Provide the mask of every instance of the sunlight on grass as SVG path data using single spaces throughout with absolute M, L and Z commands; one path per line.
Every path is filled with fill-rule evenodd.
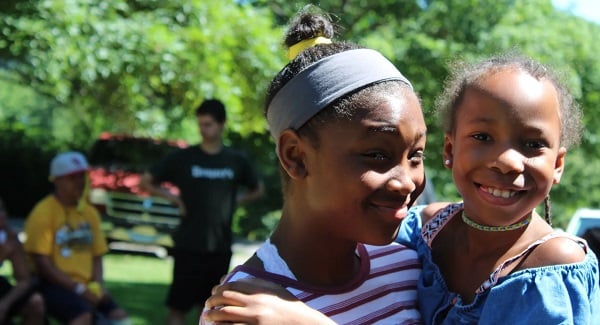
M 164 301 L 172 275 L 172 260 L 146 256 L 123 254 L 109 254 L 104 257 L 105 284 L 118 303 L 127 310 L 134 325 L 150 325 L 166 323 L 167 308 Z M 189 313 L 186 325 L 198 324 L 198 315 L 194 312 Z
M 104 257 L 104 275 L 106 281 L 125 282 L 164 284 L 169 284 L 171 280 L 172 264 L 172 259 L 162 259 L 144 256 L 140 256 L 123 254 L 109 254 Z
M 167 309 L 164 302 L 172 276 L 172 258 L 162 259 L 150 256 L 114 253 L 109 253 L 103 257 L 105 286 L 120 306 L 127 310 L 133 325 L 150 325 L 166 323 Z M 253 248 L 246 251 L 236 248 L 234 252 L 233 265 L 243 262 L 253 252 Z M 5 262 L 0 268 L 0 275 L 4 276 L 12 281 L 12 266 L 10 262 Z M 186 325 L 198 325 L 198 316 L 196 311 L 192 311 L 188 314 Z M 51 320 L 50 325 L 58 324 Z

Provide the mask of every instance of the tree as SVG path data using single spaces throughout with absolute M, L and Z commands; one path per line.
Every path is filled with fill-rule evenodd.
M 273 152 L 262 115 L 263 97 L 267 84 L 285 61 L 281 45 L 284 25 L 305 3 L 276 0 L 203 1 L 199 0 L 116 1 L 70 0 L 21 0 L 0 3 L 0 67 L 18 73 L 18 80 L 43 95 L 45 113 L 55 130 L 75 130 L 66 138 L 76 138 L 78 134 L 96 134 L 99 130 L 124 131 L 153 136 L 193 138 L 196 129 L 187 117 L 195 104 L 205 97 L 221 97 L 232 110 L 230 141 L 252 147 L 253 152 Z M 428 126 L 427 170 L 441 199 L 458 199 L 450 174 L 441 164 L 443 135 L 434 112 L 434 103 L 448 72 L 448 62 L 457 59 L 471 60 L 516 47 L 526 54 L 562 70 L 585 113 L 586 132 L 581 146 L 568 153 L 566 175 L 552 193 L 556 225 L 563 226 L 576 207 L 597 206 L 600 202 L 600 180 L 594 177 L 598 164 L 600 131 L 593 127 L 600 123 L 600 62 L 595 57 L 600 51 L 600 26 L 555 9 L 550 0 L 408 0 L 400 1 L 322 0 L 318 6 L 333 16 L 340 28 L 338 37 L 380 50 L 412 81 L 421 98 Z M 273 154 L 265 154 L 265 165 L 278 166 Z M 266 168 L 271 176 L 276 179 L 276 168 Z
M 191 142 L 198 142 L 197 127 L 193 115 L 194 108 L 205 98 L 215 97 L 224 101 L 228 109 L 228 124 L 232 142 L 239 142 L 240 136 L 250 136 L 254 141 L 250 144 L 272 152 L 262 112 L 264 92 L 270 79 L 282 64 L 285 56 L 280 47 L 281 33 L 273 24 L 270 12 L 231 1 L 173 0 L 145 1 L 44 0 L 40 1 L 21 0 L 0 3 L 0 83 L 18 91 L 12 94 L 27 94 L 26 98 L 36 98 L 31 104 L 20 99 L 1 103 L 0 130 L 12 136 L 3 139 L 22 138 L 28 144 L 17 158 L 38 157 L 35 168 L 43 175 L 30 183 L 46 184 L 47 159 L 41 159 L 40 150 L 48 157 L 50 150 L 77 149 L 86 151 L 100 132 L 126 133 L 163 138 L 183 138 Z M 269 194 L 278 198 L 277 169 L 266 169 L 265 178 L 270 180 Z M 274 198 L 257 209 L 261 213 L 275 209 L 280 201 Z M 263 155 L 259 165 L 276 165 L 273 155 Z M 8 140 L 1 154 L 20 152 Z M 30 206 L 23 206 L 17 213 L 27 212 Z M 2 98 L 10 97 L 12 93 L 0 92 Z M 12 171 L 20 163 L 16 162 L 10 165 Z M 245 218 L 257 218 L 261 215 L 250 215 Z
M 201 100 L 208 97 L 220 97 L 231 111 L 233 131 L 243 133 L 265 130 L 262 115 L 262 99 L 268 78 L 282 62 L 283 54 L 277 49 L 281 35 L 272 26 L 269 12 L 233 2 L 191 0 L 187 1 L 130 1 L 120 0 L 99 2 L 92 0 L 66 1 L 21 1 L 11 8 L 4 7 L 0 17 L 0 29 L 3 35 L 0 45 L 0 54 L 5 66 L 19 74 L 21 82 L 56 101 L 53 113 L 71 117 L 76 134 L 96 134 L 104 130 L 135 132 L 153 136 L 184 136 L 188 125 L 182 124 Z
M 339 23 L 349 29 L 343 30 L 342 38 L 355 40 L 361 44 L 378 49 L 394 61 L 396 65 L 412 82 L 421 98 L 429 130 L 427 152 L 427 172 L 435 185 L 440 197 L 453 200 L 458 198 L 450 173 L 443 168 L 441 162 L 443 135 L 434 111 L 434 102 L 448 73 L 448 63 L 457 59 L 469 61 L 495 53 L 510 50 L 515 48 L 557 69 L 562 72 L 576 98 L 585 111 L 585 123 L 587 127 L 581 146 L 570 151 L 567 160 L 567 168 L 561 183 L 552 190 L 552 200 L 555 212 L 555 225 L 565 226 L 576 207 L 598 206 L 600 198 L 600 180 L 593 176 L 594 170 L 600 169 L 598 133 L 593 126 L 600 124 L 600 62 L 595 58 L 600 49 L 600 26 L 555 9 L 550 0 L 504 0 L 500 1 L 482 0 L 385 1 L 369 2 L 348 0 L 344 1 L 319 1 L 320 8 L 340 17 Z M 268 5 L 275 13 L 279 23 L 285 23 L 285 18 L 302 7 L 298 4 L 292 5 L 284 1 L 254 1 L 258 5 Z

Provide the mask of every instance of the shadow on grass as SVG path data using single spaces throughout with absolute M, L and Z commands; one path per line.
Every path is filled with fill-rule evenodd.
M 125 254 L 112 252 L 104 256 L 105 285 L 118 304 L 126 310 L 134 325 L 143 325 L 166 324 L 167 314 L 167 308 L 164 303 L 171 279 L 172 263 L 171 259 L 162 259 L 142 254 Z M 188 314 L 186 325 L 198 325 L 198 313 L 194 309 Z
M 164 304 L 164 299 L 168 289 L 168 285 L 164 284 L 134 283 L 112 282 L 110 281 L 105 283 L 109 291 L 119 305 L 126 309 L 131 318 L 133 324 L 157 324 L 166 323 L 167 308 Z

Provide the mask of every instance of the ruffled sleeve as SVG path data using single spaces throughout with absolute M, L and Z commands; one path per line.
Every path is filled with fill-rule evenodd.
M 421 236 L 421 230 L 422 226 L 421 217 L 421 212 L 427 205 L 419 205 L 413 207 L 409 209 L 407 217 L 403 220 L 397 237 L 395 241 L 416 251 L 417 242 Z
M 482 311 L 480 320 L 481 324 L 503 323 L 540 324 L 600 324 L 600 293 L 598 288 L 599 278 L 598 262 L 596 257 L 589 249 L 586 258 L 582 263 L 550 266 L 519 271 L 501 279 L 499 283 L 492 288 Z

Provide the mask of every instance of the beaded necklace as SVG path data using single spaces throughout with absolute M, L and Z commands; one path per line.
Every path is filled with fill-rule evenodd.
M 467 217 L 463 209 L 462 215 L 462 219 L 464 223 L 471 227 L 482 231 L 497 232 L 509 231 L 521 228 L 529 224 L 532 218 L 532 213 L 525 219 L 519 222 L 506 226 L 492 226 L 482 225 L 475 222 Z

